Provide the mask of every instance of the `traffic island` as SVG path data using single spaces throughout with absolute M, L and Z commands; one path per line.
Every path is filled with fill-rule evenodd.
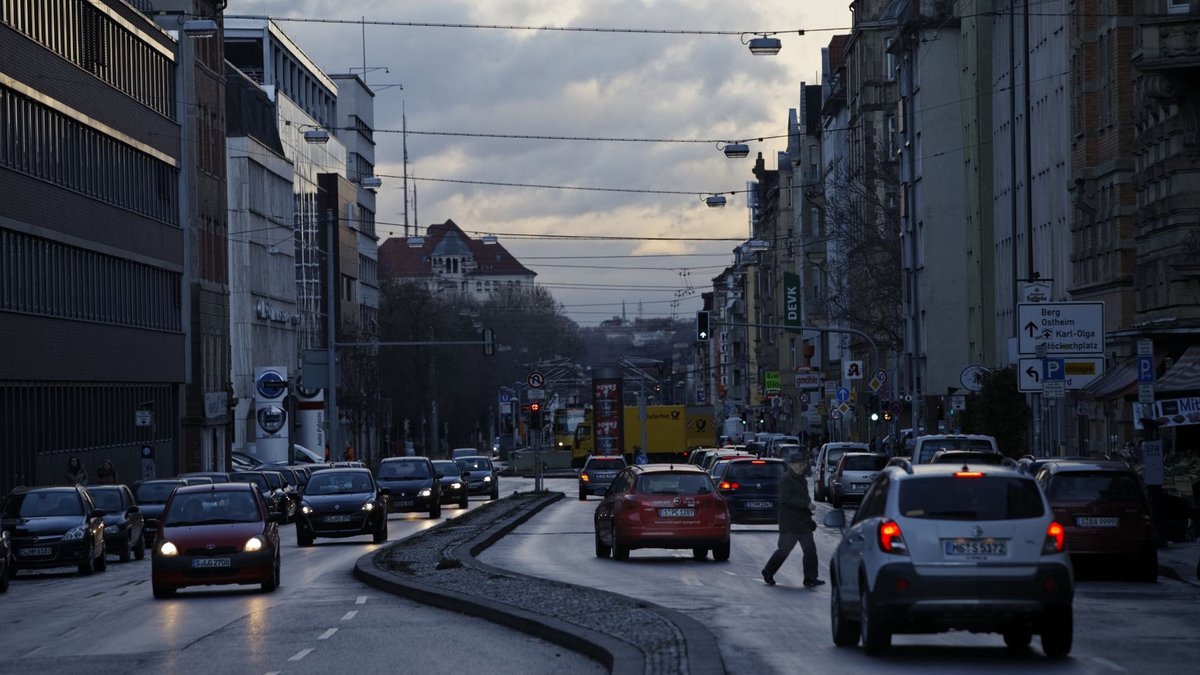
M 538 578 L 483 564 L 474 557 L 550 504 L 564 497 L 562 493 L 520 493 L 492 502 L 360 558 L 353 574 L 368 585 L 429 605 L 480 617 L 524 632 L 588 656 L 604 664 L 613 673 L 624 675 L 714 675 L 726 673 L 715 638 L 702 624 L 674 610 L 601 590 Z

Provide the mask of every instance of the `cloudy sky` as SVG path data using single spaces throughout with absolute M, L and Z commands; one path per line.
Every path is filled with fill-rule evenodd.
M 376 129 L 401 130 L 403 108 L 407 116 L 410 189 L 417 201 L 409 220 L 422 228 L 451 219 L 468 232 L 492 233 L 538 277 L 580 325 L 592 325 L 625 311 L 627 315 L 691 317 L 714 276 L 729 263 L 735 242 L 712 239 L 747 237 L 749 225 L 744 194 L 731 195 L 724 209 L 707 208 L 703 195 L 745 190 L 758 151 L 774 169 L 776 152 L 786 148 L 785 137 L 750 142 L 751 157 L 731 161 L 711 143 L 607 142 L 450 136 L 445 133 L 640 139 L 749 139 L 785 135 L 788 109 L 799 107 L 800 82 L 819 82 L 820 48 L 851 22 L 846 2 L 779 0 L 399 0 L 231 0 L 226 14 L 270 16 L 328 73 L 364 67 L 364 32 L 361 24 L 285 21 L 286 17 L 379 22 L 589 28 L 669 31 L 778 32 L 784 49 L 776 57 L 752 56 L 737 35 L 658 34 L 371 25 L 365 27 L 367 83 L 377 86 Z M 376 173 L 387 177 L 379 195 L 377 219 L 381 236 L 400 236 L 404 210 L 402 134 L 377 132 Z M 473 182 L 602 188 L 598 190 L 480 185 Z M 580 239 L 532 238 L 528 235 L 569 235 Z

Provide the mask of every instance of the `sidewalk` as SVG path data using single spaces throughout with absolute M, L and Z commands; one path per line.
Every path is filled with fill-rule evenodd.
M 1198 577 L 1200 561 L 1200 540 L 1179 543 L 1173 542 L 1158 550 L 1159 575 L 1194 585 L 1200 586 L 1200 581 Z

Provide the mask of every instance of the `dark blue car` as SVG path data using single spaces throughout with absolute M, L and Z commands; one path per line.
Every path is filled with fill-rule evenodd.
M 752 523 L 773 524 L 778 522 L 778 499 L 779 481 L 787 470 L 785 462 L 777 458 L 755 458 L 747 457 L 729 460 L 721 473 L 715 480 L 719 493 L 724 497 L 733 523 Z

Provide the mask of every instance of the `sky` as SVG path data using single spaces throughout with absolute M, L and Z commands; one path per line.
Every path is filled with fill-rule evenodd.
M 799 108 L 800 83 L 819 83 L 820 49 L 851 23 L 847 4 L 804 0 L 401 0 L 231 0 L 225 14 L 269 16 L 327 73 L 360 72 L 375 90 L 376 173 L 385 180 L 377 201 L 377 229 L 381 237 L 404 235 L 403 144 L 408 146 L 409 223 L 424 228 L 451 219 L 474 237 L 490 233 L 531 270 L 579 325 L 590 326 L 617 315 L 691 319 L 715 276 L 732 262 L 732 249 L 750 235 L 745 193 L 757 153 L 762 152 L 768 169 L 776 168 L 776 153 L 786 149 L 788 108 Z M 697 140 L 749 140 L 749 158 L 727 159 L 716 144 L 485 138 L 479 135 Z M 374 24 L 368 22 L 618 29 L 632 31 L 715 31 L 753 35 L 530 30 Z M 784 46 L 777 56 L 753 56 L 742 41 L 763 32 L 777 33 Z M 707 207 L 704 196 L 726 193 L 726 208 Z M 350 20 L 352 24 L 284 20 L 288 18 Z M 524 187 L 476 183 L 502 183 L 576 188 Z

